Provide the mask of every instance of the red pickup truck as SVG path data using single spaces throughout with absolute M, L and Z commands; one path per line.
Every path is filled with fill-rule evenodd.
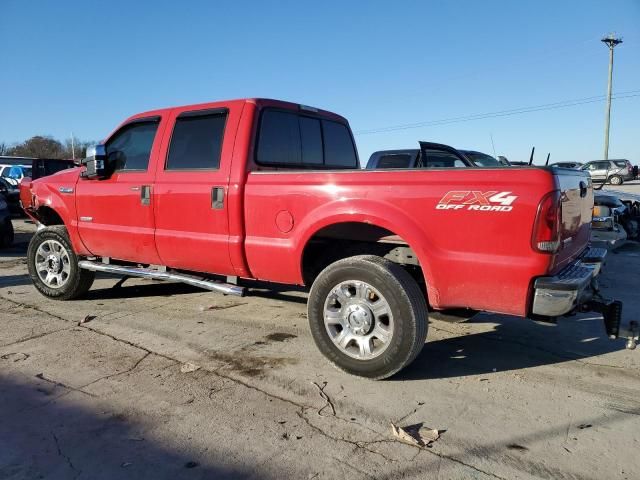
M 379 379 L 393 375 L 417 357 L 425 342 L 429 311 L 460 307 L 527 317 L 551 318 L 572 312 L 593 301 L 595 278 L 604 260 L 605 250 L 588 248 L 593 200 L 591 181 L 584 172 L 548 168 L 482 168 L 450 162 L 463 168 L 431 168 L 419 170 L 361 170 L 353 137 L 346 119 L 333 113 L 293 103 L 262 99 L 245 99 L 154 110 L 127 119 L 83 161 L 83 165 L 32 182 L 23 196 L 27 212 L 40 225 L 28 248 L 28 270 L 37 289 L 47 297 L 66 300 L 81 296 L 90 288 L 96 271 L 185 282 L 228 294 L 243 295 L 242 278 L 310 286 L 307 315 L 316 345 L 329 360 L 349 373 Z M 423 144 L 424 148 L 437 148 L 437 144 Z

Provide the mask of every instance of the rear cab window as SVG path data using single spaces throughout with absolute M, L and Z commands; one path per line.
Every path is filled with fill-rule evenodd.
M 331 119 L 300 112 L 270 108 L 264 108 L 259 118 L 255 160 L 260 167 L 273 167 L 281 169 L 360 169 L 354 140 L 347 124 Z

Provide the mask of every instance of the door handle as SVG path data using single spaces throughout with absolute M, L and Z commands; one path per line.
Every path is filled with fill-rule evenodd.
M 141 204 L 144 206 L 149 206 L 150 204 L 151 186 L 145 185 L 143 185 L 140 190 L 141 192 Z
M 213 187 L 211 194 L 211 209 L 224 209 L 224 187 Z

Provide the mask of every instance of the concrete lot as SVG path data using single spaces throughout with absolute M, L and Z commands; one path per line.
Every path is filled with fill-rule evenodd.
M 481 315 L 466 323 L 431 322 L 426 348 L 411 367 L 389 381 L 373 382 L 345 375 L 329 366 L 314 346 L 306 326 L 305 292 L 288 289 L 273 291 L 255 287 L 248 298 L 230 298 L 180 285 L 131 279 L 118 287 L 116 278 L 100 277 L 84 301 L 50 302 L 35 291 L 26 273 L 25 250 L 34 226 L 17 220 L 17 246 L 0 254 L 0 478 L 95 479 L 314 478 L 569 479 L 640 479 L 640 351 L 625 350 L 623 340 L 609 341 L 597 314 L 562 319 L 556 326 L 496 315 Z M 611 255 L 601 283 L 606 294 L 625 300 L 624 321 L 640 320 L 640 246 L 631 243 Z M 404 425 L 418 423 L 446 431 L 430 448 L 419 448 L 394 441 L 390 427 L 391 421 Z M 191 373 L 180 372 L 185 361 L 202 367 Z M 335 407 L 335 416 L 318 389 L 322 388 Z M 96 317 L 78 326 L 87 315 Z

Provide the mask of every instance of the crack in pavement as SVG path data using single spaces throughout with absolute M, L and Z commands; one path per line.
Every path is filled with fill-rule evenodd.
M 106 375 L 84 385 L 79 388 L 83 389 L 101 381 L 109 379 L 132 372 L 147 358 L 154 353 L 149 351 L 145 351 L 141 358 L 137 360 L 133 366 L 121 372 L 117 372 L 112 374 Z
M 60 329 L 35 335 L 3 345 L 0 345 L 0 348 L 10 347 L 22 343 L 27 342 L 31 340 L 41 338 L 53 334 L 72 329 L 74 327 L 66 327 Z
M 97 396 L 81 389 L 83 387 L 77 388 L 45 377 L 43 373 L 35 374 L 36 378 L 37 378 L 54 385 L 62 387 L 68 390 L 74 391 L 93 397 Z
M 337 442 L 342 442 L 353 446 L 355 451 L 361 450 L 380 457 L 389 462 L 394 463 L 402 461 L 388 456 L 369 447 L 369 446 L 382 443 L 395 443 L 404 447 L 417 448 L 418 452 L 414 459 L 423 451 L 451 461 L 485 475 L 501 480 L 506 480 L 505 478 L 483 470 L 459 459 L 424 448 L 408 444 L 392 438 L 384 438 L 368 441 L 353 441 L 329 433 L 311 422 L 305 414 L 307 410 L 318 410 L 317 408 L 306 405 L 265 390 L 232 375 L 226 374 L 220 370 L 225 367 L 212 370 L 204 367 L 204 371 L 237 384 L 258 392 L 266 396 L 296 407 L 296 413 L 305 424 L 324 437 Z M 179 360 L 161 353 L 150 350 L 140 345 L 96 329 L 83 323 L 79 328 L 84 328 L 97 334 L 108 337 L 113 340 L 144 351 L 145 355 L 128 371 L 132 371 L 146 358 L 152 354 L 176 363 L 183 363 Z M 51 314 L 34 306 L 14 301 L 5 297 L 0 297 L 7 301 L 27 308 L 31 308 L 39 312 L 67 322 L 76 323 L 71 320 Z M 382 437 L 382 434 L 357 422 L 347 420 L 338 416 L 329 418 L 340 420 L 370 431 Z M 346 462 L 351 468 L 371 478 L 371 474 L 360 470 Z M 126 371 L 106 376 L 91 383 L 95 383 L 105 378 L 127 373 Z M 94 397 L 96 396 L 78 389 L 78 391 Z M 77 389 L 60 384 L 75 391 Z M 43 379 L 57 384 L 59 383 L 43 378 Z
M 82 471 L 77 469 L 74 465 L 69 456 L 64 454 L 60 446 L 60 443 L 57 437 L 53 431 L 52 430 L 51 434 L 54 440 L 57 450 L 58 456 L 59 456 L 65 459 L 68 465 L 75 473 L 74 479 L 79 477 L 78 476 L 82 473 Z
M 296 412 L 299 418 L 305 422 L 309 427 L 323 436 L 337 442 L 342 442 L 347 443 L 355 447 L 354 452 L 359 449 L 378 455 L 388 462 L 397 463 L 398 459 L 393 459 L 377 451 L 367 448 L 367 445 L 376 443 L 376 441 L 371 441 L 369 442 L 349 440 L 341 437 L 333 436 L 321 428 L 311 422 L 309 418 L 305 414 L 305 409 L 302 409 Z M 394 442 L 394 440 L 388 440 Z

